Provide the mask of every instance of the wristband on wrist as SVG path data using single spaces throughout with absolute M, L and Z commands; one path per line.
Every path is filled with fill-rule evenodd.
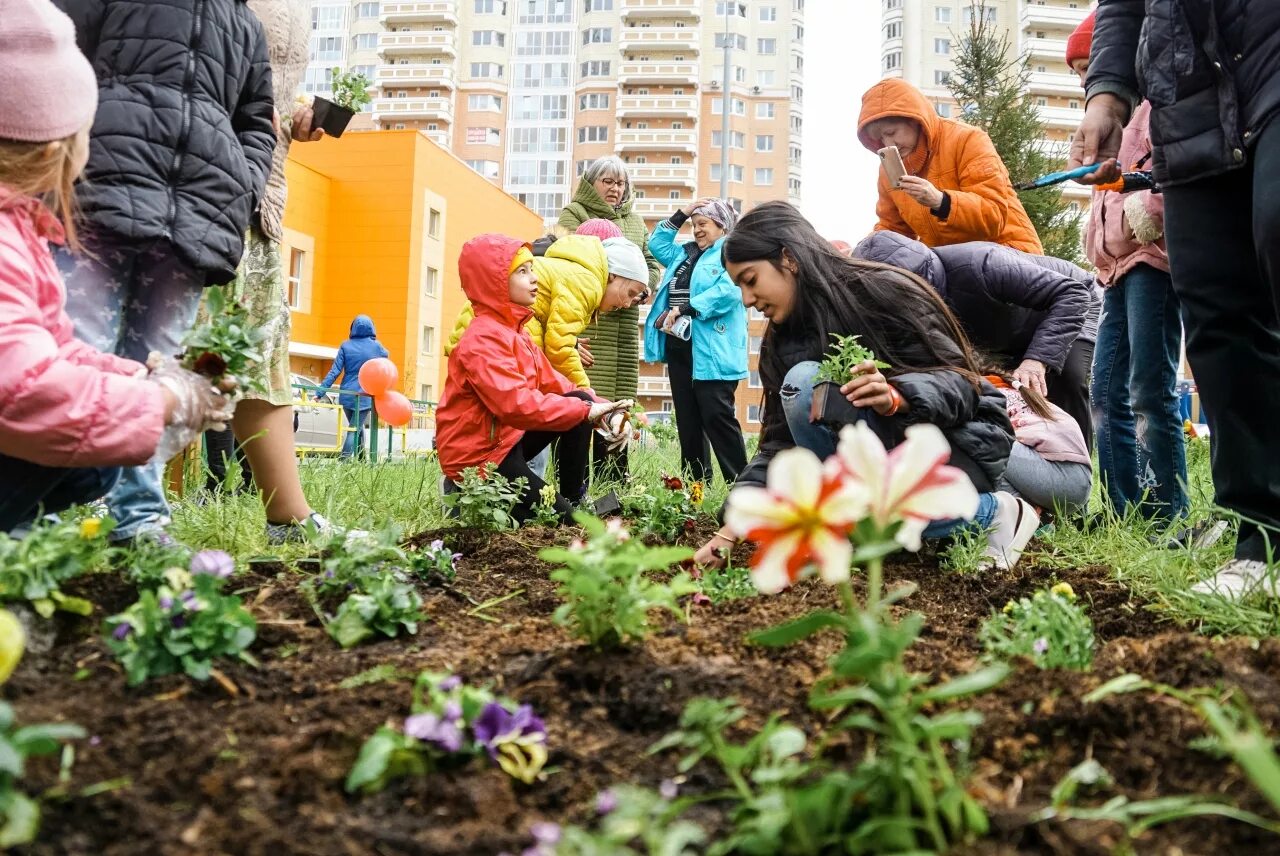
M 892 401 L 892 405 L 889 411 L 884 416 L 889 417 L 896 415 L 902 406 L 903 400 L 901 393 L 897 391 L 895 387 L 889 385 L 888 387 L 890 396 Z
M 723 533 L 722 531 L 718 531 L 711 537 L 720 539 L 732 544 L 737 544 L 737 538 Z

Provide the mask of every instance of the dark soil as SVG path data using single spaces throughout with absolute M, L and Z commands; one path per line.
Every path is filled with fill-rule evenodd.
M 808 581 L 783 594 L 695 608 L 689 626 L 664 619 L 646 644 L 621 653 L 598 654 L 580 647 L 550 620 L 558 601 L 537 549 L 569 534 L 530 530 L 503 536 L 448 530 L 417 536 L 415 544 L 439 537 L 464 554 L 456 582 L 449 589 L 421 586 L 429 617 L 417 635 L 342 651 L 330 640 L 298 586 L 305 576 L 286 566 L 258 565 L 236 581 L 260 626 L 252 651 L 261 667 L 223 663 L 226 684 L 170 676 L 131 690 L 98 635 L 100 620 L 130 603 L 136 592 L 112 575 L 81 579 L 68 593 L 89 597 L 100 607 L 92 620 L 65 618 L 52 652 L 26 658 L 3 692 L 26 722 L 63 720 L 81 723 L 94 738 L 79 743 L 66 796 L 46 800 L 40 840 L 25 852 L 44 854 L 493 854 L 528 847 L 530 823 L 586 819 L 597 791 L 621 781 L 653 785 L 675 773 L 674 757 L 646 755 L 646 749 L 675 726 L 684 704 L 698 696 L 734 697 L 749 710 L 748 728 L 779 712 L 812 734 L 818 723 L 805 704 L 808 692 L 839 640 L 823 635 L 782 651 L 749 646 L 744 635 L 835 601 L 832 589 Z M 1264 726 L 1280 727 L 1280 641 L 1214 641 L 1163 623 L 1099 567 L 1047 573 L 1028 561 L 1014 573 L 961 576 L 939 573 L 935 559 L 923 555 L 889 564 L 885 579 L 920 584 L 904 606 L 925 613 L 929 625 L 910 655 L 912 667 L 944 677 L 971 669 L 978 654 L 977 627 L 1008 600 L 1059 578 L 1090 603 L 1100 647 L 1092 673 L 1040 671 L 1023 662 L 1001 687 L 975 702 L 986 718 L 973 743 L 974 789 L 992 812 L 994 835 L 966 852 L 978 854 L 1107 853 L 1121 839 L 1118 827 L 1085 822 L 1028 823 L 1062 775 L 1086 758 L 1096 758 L 1117 780 L 1114 792 L 1136 799 L 1187 793 L 1211 795 L 1266 815 L 1270 811 L 1233 764 L 1188 745 L 1205 731 L 1182 707 L 1141 692 L 1086 706 L 1080 698 L 1107 678 L 1130 671 L 1180 687 L 1239 686 L 1247 692 Z M 543 782 L 526 788 L 481 759 L 459 770 L 399 782 L 373 797 L 348 797 L 341 785 L 362 741 L 380 725 L 407 715 L 412 675 L 423 669 L 448 670 L 533 705 L 547 721 L 551 756 Z M 1141 854 L 1276 853 L 1275 841 L 1245 824 L 1202 818 L 1157 828 L 1135 844 Z M 27 780 L 38 789 L 56 784 L 56 762 L 41 758 L 32 763 Z M 377 666 L 395 666 L 401 676 L 344 689 L 342 682 Z M 691 794 L 708 784 L 697 768 L 683 787 Z M 481 610 L 475 606 L 519 591 L 519 595 Z M 88 797 L 84 787 L 114 781 Z

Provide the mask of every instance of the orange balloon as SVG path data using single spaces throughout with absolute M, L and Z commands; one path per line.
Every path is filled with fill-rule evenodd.
M 363 364 L 359 372 L 359 383 L 364 392 L 376 397 L 388 392 L 398 383 L 398 370 L 392 361 L 386 358 L 373 358 Z
M 380 419 L 394 427 L 401 427 L 407 425 L 412 417 L 413 409 L 409 399 L 398 391 L 391 391 L 374 398 L 374 405 Z

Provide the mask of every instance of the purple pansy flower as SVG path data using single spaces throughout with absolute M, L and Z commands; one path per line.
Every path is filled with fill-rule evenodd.
M 451 675 L 441 680 L 437 686 L 437 689 L 443 692 L 450 692 L 458 688 L 462 683 L 461 678 L 455 675 Z
M 558 843 L 561 837 L 561 828 L 558 824 L 551 822 L 539 822 L 531 825 L 530 832 L 533 837 L 538 844 L 545 847 L 552 847 Z
M 598 793 L 595 803 L 595 809 L 598 814 L 603 815 L 607 815 L 613 812 L 618 806 L 618 798 L 615 792 L 611 789 L 607 789 Z
M 158 599 L 158 603 L 161 609 L 166 610 L 166 611 L 172 608 L 174 601 L 172 597 L 168 595 L 163 595 Z
M 497 758 L 497 745 L 522 737 L 540 736 L 545 743 L 546 726 L 529 705 L 521 705 L 513 714 L 497 702 L 488 702 L 471 725 L 477 741 L 485 746 L 491 757 Z
M 191 560 L 190 569 L 193 574 L 207 574 L 219 578 L 226 578 L 231 576 L 235 568 L 235 561 L 226 551 L 216 550 L 204 550 L 195 554 Z
M 431 542 L 429 550 L 433 553 L 437 553 L 444 548 L 444 544 L 442 540 L 437 539 Z
M 660 796 L 665 800 L 674 800 L 678 794 L 678 787 L 675 781 L 671 779 L 664 779 L 660 784 L 658 790 Z
M 462 719 L 462 706 L 457 700 L 450 700 L 444 704 L 442 714 L 443 718 L 448 721 L 456 721 Z
M 127 638 L 132 631 L 131 625 L 127 623 L 124 623 L 117 625 L 113 631 L 113 638 L 118 641 L 122 641 Z
M 1033 650 L 1038 654 L 1044 654 L 1049 649 L 1049 643 L 1045 637 L 1039 637 L 1033 644 Z
M 324 577 L 327 579 L 333 579 L 336 573 L 331 569 L 325 572 Z
M 452 754 L 461 750 L 463 739 L 462 734 L 456 722 L 442 719 L 434 713 L 423 713 L 410 716 L 404 721 L 404 732 L 407 736 L 430 743 Z
M 171 622 L 172 626 L 176 629 L 181 629 L 185 627 L 187 622 L 185 615 L 179 614 L 172 617 Z

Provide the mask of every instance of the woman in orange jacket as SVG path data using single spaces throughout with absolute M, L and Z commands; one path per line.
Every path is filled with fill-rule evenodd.
M 879 174 L 876 230 L 891 230 L 933 247 L 973 241 L 989 241 L 1037 255 L 1044 254 L 1041 242 L 1013 187 L 1007 169 L 984 130 L 939 116 L 920 90 L 900 79 L 887 79 L 874 84 L 863 96 L 857 134 L 861 143 L 874 153 L 887 146 L 897 146 L 906 172 L 898 189 L 892 188 L 883 169 Z

